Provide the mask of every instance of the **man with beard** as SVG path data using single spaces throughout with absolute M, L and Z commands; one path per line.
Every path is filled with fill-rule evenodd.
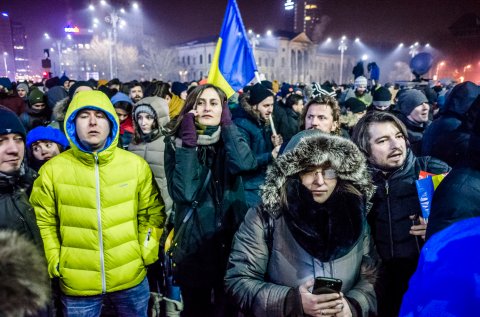
M 425 239 L 426 223 L 421 216 L 421 209 L 415 183 L 421 170 L 435 174 L 447 173 L 451 168 L 442 161 L 429 157 L 416 157 L 410 149 L 405 126 L 398 118 L 387 112 L 374 111 L 368 113 L 358 122 L 353 131 L 352 139 L 367 157 L 373 181 L 377 189 L 371 201 L 372 207 L 368 215 L 368 220 L 372 230 L 372 235 L 384 265 L 384 274 L 381 282 L 382 288 L 378 291 L 379 305 L 378 315 L 389 317 L 398 315 L 403 295 L 408 287 L 408 282 L 416 268 L 420 252 Z
M 408 89 L 400 93 L 398 98 L 396 115 L 405 125 L 407 129 L 410 146 L 411 149 L 415 155 L 420 155 L 421 153 L 423 134 L 427 126 L 430 124 L 429 115 L 430 106 L 426 95 L 419 90 L 415 89 Z
M 143 88 L 141 84 L 137 82 L 135 82 L 131 84 L 129 88 L 129 97 L 132 99 L 133 103 L 137 103 L 139 101 L 143 98 Z

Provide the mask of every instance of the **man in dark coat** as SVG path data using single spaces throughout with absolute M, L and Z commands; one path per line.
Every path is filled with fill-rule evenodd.
M 246 141 L 256 158 L 257 164 L 257 169 L 242 174 L 245 190 L 245 194 L 247 203 L 251 208 L 257 205 L 261 202 L 260 195 L 260 186 L 264 183 L 267 166 L 276 158 L 283 140 L 279 134 L 273 135 L 269 118 L 272 114 L 274 99 L 273 94 L 266 88 L 262 85 L 257 83 L 249 89 L 247 93 L 240 98 L 240 106 L 234 114 L 234 122 L 237 126 L 239 131 Z
M 421 155 L 421 150 L 423 134 L 426 128 L 430 124 L 429 115 L 430 106 L 427 97 L 420 90 L 414 89 L 408 89 L 399 94 L 396 112 L 397 117 L 404 123 L 407 129 L 410 148 L 415 155 Z
M 26 134 L 25 130 L 17 116 L 12 111 L 0 106 L 0 229 L 8 229 L 16 231 L 23 235 L 38 245 L 43 253 L 43 246 L 36 220 L 33 210 L 28 200 L 27 192 L 30 188 L 36 175 L 34 171 L 26 167 L 25 162 L 25 142 Z
M 457 130 L 466 119 L 470 109 L 477 98 L 480 94 L 480 87 L 472 82 L 465 82 L 455 86 L 447 96 L 445 101 L 445 105 L 440 110 L 439 118 L 433 121 L 425 131 L 422 143 L 422 155 L 434 156 L 449 164 L 450 166 L 454 166 L 462 157 L 465 153 L 468 143 L 468 138 L 469 134 L 459 130 Z
M 480 103 L 475 101 L 476 109 L 475 115 L 470 122 L 465 124 L 465 130 L 469 132 L 469 145 L 466 155 L 452 170 L 436 189 L 432 204 L 427 231 L 427 240 L 436 233 L 456 222 L 464 219 L 480 216 Z M 476 99 L 480 100 L 480 96 Z
M 368 216 L 368 220 L 372 230 L 372 235 L 383 263 L 385 271 L 381 285 L 385 288 L 379 291 L 379 316 L 389 317 L 398 315 L 403 295 L 408 287 L 408 281 L 415 270 L 424 239 L 426 227 L 425 221 L 420 217 L 421 209 L 415 183 L 421 170 L 436 174 L 444 173 L 450 170 L 449 166 L 438 160 L 428 157 L 416 157 L 409 148 L 406 128 L 398 118 L 389 113 L 376 111 L 368 113 L 358 122 L 354 129 L 352 139 L 367 157 L 373 180 L 377 188 L 371 203 L 372 207 Z

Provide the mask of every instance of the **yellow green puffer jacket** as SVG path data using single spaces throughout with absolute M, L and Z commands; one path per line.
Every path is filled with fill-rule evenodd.
M 140 157 L 117 147 L 119 132 L 119 123 L 109 98 L 100 91 L 84 91 L 76 94 L 66 114 L 65 128 L 71 149 L 58 155 L 44 164 L 39 173 L 40 177 L 35 181 L 30 200 L 34 208 L 44 245 L 51 277 L 59 277 L 62 291 L 67 295 L 80 296 L 95 295 L 127 289 L 138 285 L 146 276 L 145 266 L 152 263 L 158 259 L 159 242 L 165 218 L 164 204 L 159 195 L 148 164 Z M 93 153 L 88 151 L 79 141 L 76 133 L 75 120 L 78 111 L 87 108 L 100 110 L 107 114 L 112 129 L 103 150 Z

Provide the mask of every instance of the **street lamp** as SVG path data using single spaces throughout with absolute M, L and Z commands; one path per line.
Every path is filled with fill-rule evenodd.
M 470 64 L 466 65 L 463 69 L 463 75 L 464 79 L 465 77 L 466 70 L 467 70 L 471 69 L 472 65 Z
M 345 43 L 346 38 L 347 37 L 343 36 L 339 46 L 338 47 L 338 51 L 339 49 L 341 53 L 340 58 L 340 71 L 339 84 L 340 86 L 343 82 L 343 65 L 344 53 L 347 49 L 348 48 L 346 42 Z
M 417 41 L 416 43 L 410 46 L 409 54 L 410 54 L 412 58 L 416 55 L 417 55 L 418 51 L 418 48 L 419 44 Z
M 8 71 L 7 62 L 6 57 L 7 59 L 8 54 L 7 52 L 3 52 L 4 65 L 5 69 L 5 77 L 8 77 Z

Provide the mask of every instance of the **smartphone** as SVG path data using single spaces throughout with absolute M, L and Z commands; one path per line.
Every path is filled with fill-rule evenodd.
M 318 295 L 321 294 L 340 293 L 342 285 L 342 280 L 334 278 L 322 277 L 316 277 L 312 291 L 312 294 Z

